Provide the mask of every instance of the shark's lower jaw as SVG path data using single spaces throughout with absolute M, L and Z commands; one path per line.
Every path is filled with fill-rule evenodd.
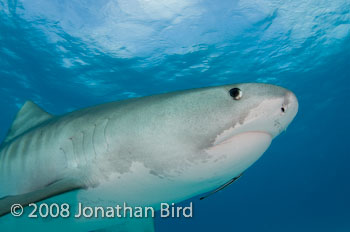
M 247 132 L 243 132 L 226 138 L 218 143 L 207 149 L 207 153 L 213 157 L 224 157 L 225 163 L 231 164 L 227 168 L 234 170 L 238 173 L 243 172 L 247 168 L 253 164 L 267 149 L 270 145 L 272 140 L 272 136 L 267 132 L 255 131 L 251 131 Z
M 214 145 L 212 148 L 237 141 L 239 140 L 244 141 L 253 142 L 257 139 L 262 139 L 262 138 L 267 136 L 271 137 L 271 141 L 272 140 L 272 136 L 270 133 L 262 131 L 247 131 L 249 132 L 244 132 L 236 134 L 226 138 L 226 139 L 219 142 L 215 144 Z

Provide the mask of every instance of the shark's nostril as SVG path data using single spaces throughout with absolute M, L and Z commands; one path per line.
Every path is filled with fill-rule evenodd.
M 281 110 L 284 114 L 285 110 L 285 109 L 282 105 Z

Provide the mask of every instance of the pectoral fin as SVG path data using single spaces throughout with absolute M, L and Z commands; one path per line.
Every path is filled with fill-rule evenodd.
M 35 191 L 19 195 L 11 196 L 7 196 L 0 199 L 0 217 L 9 213 L 13 204 L 19 204 L 24 207 L 32 203 L 40 201 L 51 197 L 57 195 L 78 189 L 85 188 L 75 180 L 71 179 L 61 179 L 50 184 L 45 187 Z

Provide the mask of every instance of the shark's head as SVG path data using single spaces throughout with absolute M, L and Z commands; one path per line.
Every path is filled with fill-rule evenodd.
M 109 123 L 107 134 L 111 133 L 109 141 L 116 141 L 113 144 L 116 156 L 115 162 L 110 162 L 113 167 L 117 167 L 122 179 L 124 175 L 126 184 L 131 189 L 131 183 L 135 183 L 132 192 L 144 191 L 144 198 L 154 202 L 161 201 L 179 201 L 195 195 L 210 191 L 238 175 L 254 163 L 266 150 L 270 146 L 272 139 L 286 129 L 298 112 L 298 102 L 294 94 L 289 90 L 273 85 L 253 83 L 245 83 L 181 91 L 131 100 L 121 107 L 115 122 Z M 127 177 L 136 173 L 140 174 L 131 181 Z M 149 184 L 140 185 L 140 179 Z M 149 192 L 149 188 L 161 190 Z M 150 180 L 145 180 L 148 175 Z M 148 198 L 146 193 L 150 194 Z
M 156 106 L 160 109 L 152 112 L 162 112 L 160 117 L 156 119 L 157 125 L 151 128 L 160 136 L 157 141 L 164 141 L 159 145 L 164 148 L 163 157 L 157 158 L 167 170 L 172 170 L 174 175 L 178 174 L 179 180 L 192 186 L 186 189 L 193 189 L 193 193 L 199 194 L 212 189 L 238 175 L 254 163 L 266 150 L 270 146 L 272 139 L 285 130 L 296 115 L 298 110 L 298 102 L 296 96 L 290 91 L 284 88 L 273 85 L 253 83 L 245 83 L 184 91 L 166 95 L 162 101 Z

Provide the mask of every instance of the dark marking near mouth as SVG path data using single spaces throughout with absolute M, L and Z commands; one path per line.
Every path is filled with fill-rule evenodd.
M 225 188 L 230 185 L 238 179 L 244 174 L 242 172 L 241 174 L 235 177 L 226 183 L 222 185 L 218 188 L 211 192 L 205 196 L 201 197 L 200 200 L 202 200 L 216 193 L 216 192 L 220 192 L 219 191 L 224 189 Z

